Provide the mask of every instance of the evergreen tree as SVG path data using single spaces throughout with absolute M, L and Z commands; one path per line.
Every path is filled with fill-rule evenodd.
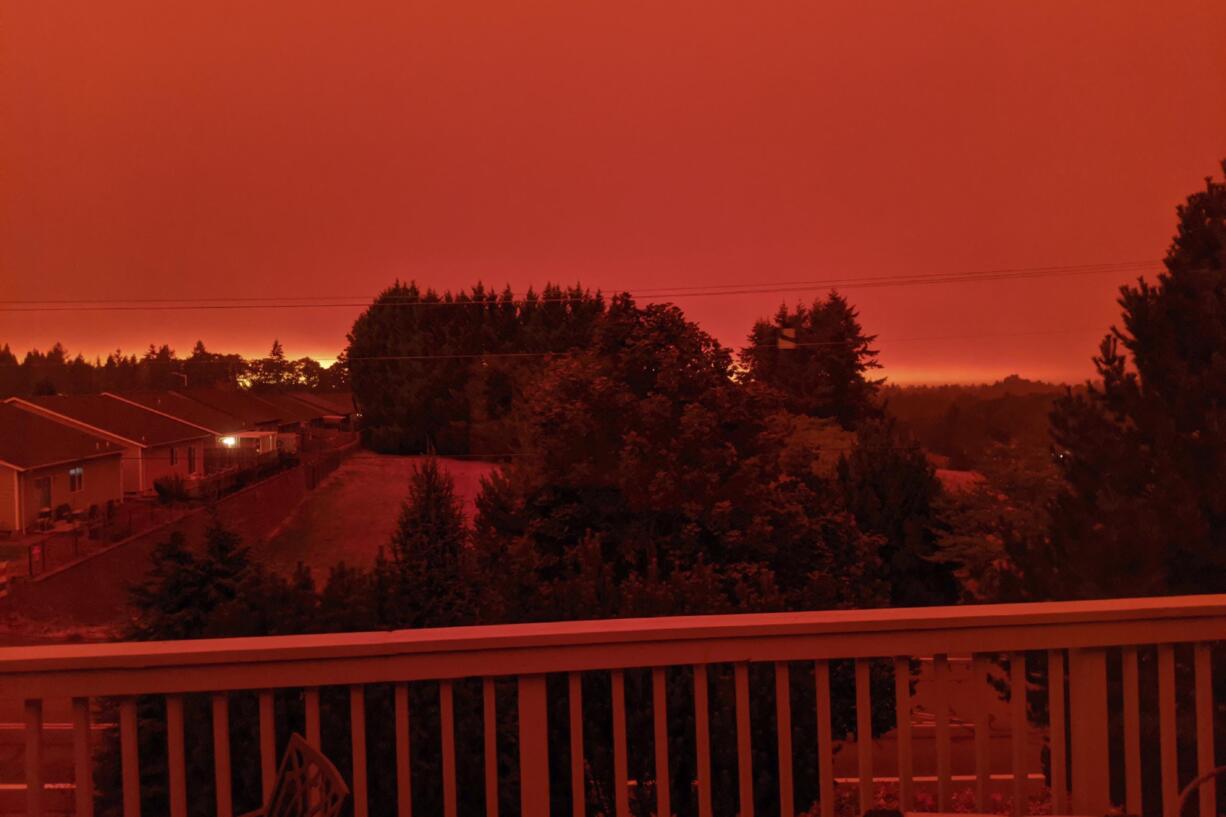
M 869 378 L 869 372 L 879 367 L 871 344 L 875 337 L 863 334 L 856 311 L 843 296 L 833 291 L 824 299 L 817 299 L 809 306 L 799 304 L 791 310 L 781 304 L 773 319 L 756 321 L 749 337 L 749 346 L 742 350 L 741 358 L 750 380 L 775 390 L 781 395 L 784 406 L 792 412 L 837 420 L 844 428 L 854 428 L 865 419 L 881 415 L 875 397 L 882 380 Z
M 870 421 L 860 427 L 853 449 L 839 461 L 838 473 L 846 504 L 863 530 L 883 537 L 884 543 L 878 552 L 884 578 L 890 589 L 890 606 L 913 606 L 955 603 L 958 598 L 958 584 L 955 577 L 955 565 L 942 558 L 940 543 L 946 528 L 939 509 L 941 486 L 922 448 L 899 430 L 892 419 Z
M 389 542 L 390 560 L 381 553 L 375 569 L 375 581 L 381 589 L 379 602 L 384 606 L 382 625 L 396 627 L 450 626 L 472 622 L 473 614 L 469 602 L 474 577 L 469 574 L 469 531 L 465 524 L 462 506 L 451 477 L 432 455 L 415 467 L 410 478 L 409 494 L 402 506 L 397 528 Z
M 1122 326 L 1105 337 L 1094 360 L 1101 382 L 1060 400 L 1052 413 L 1052 430 L 1063 486 L 1052 507 L 1050 542 L 1033 542 L 1019 557 L 1033 592 L 1070 597 L 1090 597 L 1226 591 L 1226 184 L 1207 178 L 1205 189 L 1190 196 L 1178 210 L 1178 229 L 1157 281 L 1121 287 Z

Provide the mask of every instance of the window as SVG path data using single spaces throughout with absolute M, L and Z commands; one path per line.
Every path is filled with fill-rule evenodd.
M 83 467 L 79 467 L 69 468 L 69 488 L 70 492 L 80 492 L 83 488 Z
M 178 460 L 178 455 L 177 448 L 172 446 L 169 450 L 169 462 L 172 467 L 176 465 Z
M 195 446 L 189 446 L 187 449 L 187 471 L 190 475 L 196 473 L 196 450 Z
M 52 499 L 52 485 L 50 477 L 41 477 L 34 480 L 34 486 L 36 495 L 38 499 L 40 510 L 50 510 Z

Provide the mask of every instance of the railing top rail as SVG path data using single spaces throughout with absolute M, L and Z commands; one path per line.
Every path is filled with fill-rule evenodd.
M 1192 596 L 942 607 L 840 610 L 812 612 L 592 620 L 392 631 L 149 642 L 121 642 L 0 648 L 0 676 L 63 671 L 116 670 L 289 662 L 405 656 L 443 656 L 448 654 L 652 644 L 675 642 L 693 643 L 814 637 L 944 634 L 968 636 L 976 631 L 1075 629 L 1093 625 L 1149 625 L 1211 620 L 1226 622 L 1226 595 Z

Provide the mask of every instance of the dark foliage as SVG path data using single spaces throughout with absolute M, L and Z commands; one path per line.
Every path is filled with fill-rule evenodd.
M 383 452 L 418 453 L 434 450 L 444 454 L 503 453 L 506 421 L 525 380 L 542 367 L 550 354 L 563 354 L 589 345 L 594 325 L 605 309 L 602 296 L 576 286 L 567 289 L 548 284 L 540 294 L 532 290 L 517 300 L 508 287 L 498 294 L 478 284 L 468 291 L 438 293 L 398 282 L 381 293 L 353 324 L 346 353 L 356 400 L 364 415 L 363 435 L 367 446 Z
M 749 346 L 740 353 L 749 379 L 776 391 L 789 412 L 834 419 L 845 428 L 854 428 L 863 420 L 881 415 L 875 396 L 882 380 L 869 378 L 869 372 L 879 367 L 871 344 L 875 337 L 863 334 L 855 310 L 842 295 L 832 291 L 825 299 L 816 299 L 810 307 L 800 304 L 790 310 L 782 304 L 773 319 L 756 321 L 749 337 Z

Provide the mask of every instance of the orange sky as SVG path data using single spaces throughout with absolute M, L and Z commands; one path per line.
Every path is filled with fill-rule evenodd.
M 566 280 L 628 289 L 1155 260 L 1162 256 L 1173 230 L 1174 208 L 1226 155 L 1226 3 L 1054 0 L 745 3 L 689 2 L 292 2 L 3 2 L 0 53 L 0 300 L 370 295 L 397 276 L 440 287 Z M 1112 273 L 1024 281 L 849 290 L 893 380 L 986 380 L 1012 372 L 1059 379 L 1084 378 L 1098 334 L 1115 318 L 1114 290 L 1130 274 Z M 213 349 L 263 353 L 276 335 L 291 355 L 335 356 L 356 309 L 0 313 L 0 338 L 19 350 L 60 341 L 89 355 L 168 341 L 183 353 L 200 337 Z M 774 309 L 780 294 L 677 300 L 723 342 L 739 346 L 754 318 Z

